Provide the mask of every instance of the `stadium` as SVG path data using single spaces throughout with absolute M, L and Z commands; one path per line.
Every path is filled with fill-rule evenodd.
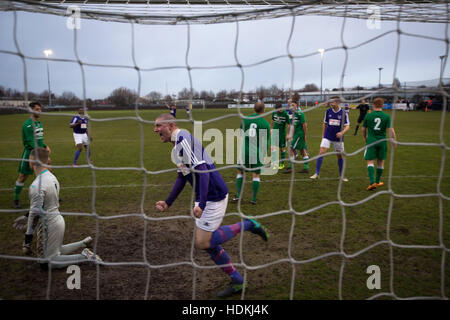
M 215 166 L 208 174 L 220 174 L 228 189 L 229 199 L 221 226 L 245 226 L 249 220 L 255 224 L 221 243 L 245 285 L 228 300 L 335 300 L 448 299 L 450 291 L 450 215 L 449 112 L 448 33 L 449 14 L 448 1 L 306 1 L 240 1 L 66 1 L 0 1 L 1 33 L 0 116 L 4 138 L 0 144 L 0 160 L 3 172 L 0 183 L 0 300 L 214 300 L 229 281 L 225 267 L 197 245 L 196 186 L 187 185 L 165 211 L 158 204 L 171 194 L 180 171 L 171 159 L 172 143 L 165 143 L 157 121 L 176 104 L 176 125 L 199 139 Z M 72 263 L 80 268 L 42 268 L 42 262 L 39 229 L 33 239 L 31 256 L 24 254 L 24 229 L 18 230 L 12 224 L 30 210 L 29 188 L 35 178 L 33 173 L 21 184 L 17 184 L 24 146 L 22 127 L 35 113 L 31 102 L 40 102 L 44 144 L 50 148 L 51 170 L 58 181 L 59 211 L 65 222 L 64 245 L 91 236 L 90 249 L 95 258 Z M 292 164 L 292 170 L 286 173 L 272 160 L 257 181 L 252 177 L 255 168 L 244 168 L 238 159 L 240 149 L 236 130 L 245 124 L 257 104 L 264 103 L 265 109 L 255 117 L 271 122 L 277 104 L 287 111 L 291 101 L 297 101 L 307 123 L 306 141 L 308 158 L 284 156 L 285 165 Z M 389 115 L 397 138 L 385 137 L 388 148 L 382 179 L 384 185 L 370 191 L 362 126 L 353 134 L 361 112 L 357 108 L 365 99 L 373 112 L 374 99 L 384 98 L 383 112 Z M 341 176 L 333 147 L 320 156 L 324 117 L 334 98 L 347 108 L 350 129 L 346 134 Z M 78 113 L 87 119 L 86 126 L 92 141 L 78 152 L 72 124 Z M 322 165 L 319 179 L 310 179 L 320 158 Z M 269 236 L 268 241 L 256 229 L 262 225 Z M 258 200 L 251 197 L 258 180 Z M 308 162 L 309 174 L 299 172 Z M 239 176 L 236 170 L 251 169 Z M 234 202 L 238 187 L 242 191 Z

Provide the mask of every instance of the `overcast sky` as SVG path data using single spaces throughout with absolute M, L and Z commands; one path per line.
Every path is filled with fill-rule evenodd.
M 134 65 L 132 57 L 131 24 L 103 22 L 82 19 L 78 37 L 78 56 L 84 62 L 97 64 Z M 20 48 L 26 56 L 44 57 L 43 49 L 53 49 L 53 58 L 75 59 L 74 32 L 66 27 L 66 17 L 18 12 L 17 40 Z M 187 25 L 168 26 L 135 25 L 135 55 L 137 65 L 141 68 L 177 66 L 186 66 Z M 348 50 L 348 60 L 343 86 L 376 86 L 378 82 L 378 67 L 382 67 L 382 83 L 391 84 L 393 80 L 398 33 L 391 33 L 356 49 Z M 286 49 L 293 17 L 278 19 L 240 22 L 237 58 L 241 64 L 252 64 L 287 53 Z M 190 25 L 190 47 L 188 61 L 191 67 L 206 67 L 236 64 L 234 51 L 236 35 L 236 22 L 210 25 Z M 439 78 L 440 64 L 439 56 L 445 54 L 445 42 L 402 35 L 400 43 L 400 51 L 396 77 L 402 82 L 427 80 Z M 296 18 L 290 50 L 293 55 L 303 55 L 317 52 L 318 47 L 328 49 L 342 46 L 341 33 L 343 18 L 305 16 Z M 105 98 L 116 88 L 123 86 L 138 90 L 138 74 L 135 69 L 95 67 L 85 66 L 86 98 Z M 283 58 L 244 69 L 244 92 L 261 85 L 268 86 L 276 84 L 280 87 L 289 88 L 291 79 L 291 64 L 289 58 Z M 141 72 L 141 96 L 153 91 L 172 94 L 190 86 L 187 69 Z M 216 92 L 222 89 L 240 89 L 242 76 L 239 67 L 191 71 L 194 90 L 211 90 Z M 58 95 L 70 90 L 82 99 L 82 75 L 80 66 L 76 63 L 50 61 L 51 90 Z M 344 43 L 350 47 L 371 39 L 390 30 L 396 30 L 396 23 L 381 21 L 381 29 L 369 29 L 365 20 L 347 19 L 344 31 Z M 0 53 L 0 86 L 24 90 L 23 65 L 19 56 Z M 345 60 L 345 49 L 326 51 L 323 58 L 323 88 L 331 89 L 339 86 Z M 309 83 L 314 83 L 320 87 L 320 53 L 310 57 L 295 59 L 294 88 L 298 89 Z M 46 62 L 26 59 L 28 90 L 39 93 L 47 89 Z M 0 12 L 0 49 L 16 51 L 13 38 L 13 14 L 9 12 Z M 422 35 L 445 38 L 445 24 L 430 24 L 401 23 L 402 31 Z M 450 77 L 448 66 L 443 77 Z

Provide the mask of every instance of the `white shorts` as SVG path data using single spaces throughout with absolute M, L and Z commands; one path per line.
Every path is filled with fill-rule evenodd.
M 83 134 L 73 133 L 73 136 L 75 141 L 75 145 L 81 144 L 85 145 L 89 145 L 89 139 L 86 133 Z
M 202 215 L 198 220 L 196 217 L 196 226 L 201 229 L 208 232 L 213 232 L 219 228 L 225 215 L 228 202 L 228 194 L 223 200 L 217 202 L 207 201 L 206 205 L 203 211 Z M 199 202 L 195 202 L 195 206 L 198 206 Z
M 323 138 L 320 145 L 321 148 L 330 148 L 331 145 L 333 145 L 335 151 L 338 152 L 344 152 L 344 142 L 338 141 L 332 141 L 325 138 Z

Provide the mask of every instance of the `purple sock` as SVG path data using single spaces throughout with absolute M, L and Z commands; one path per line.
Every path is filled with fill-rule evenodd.
M 317 159 L 316 164 L 316 172 L 319 176 L 321 165 L 322 165 L 323 157 L 321 157 Z
M 80 156 L 81 152 L 79 149 L 77 149 L 75 154 L 73 163 L 76 164 L 77 162 L 78 157 Z
M 224 243 L 232 238 L 241 232 L 242 228 L 242 223 L 240 222 L 235 224 L 223 226 L 213 232 L 210 242 L 210 247 L 213 248 L 219 245 Z M 251 230 L 249 229 L 253 228 L 253 223 L 249 220 L 244 220 L 244 231 Z
M 241 275 L 235 268 L 231 263 L 230 257 L 229 256 L 225 250 L 219 245 L 215 247 L 205 250 L 209 253 L 211 258 L 217 266 L 230 264 L 229 266 L 227 266 L 221 267 L 224 272 L 228 274 L 231 279 L 233 283 L 237 283 L 241 284 L 243 283 L 243 279 Z
M 343 160 L 342 158 L 338 158 L 339 174 L 340 177 L 342 173 L 343 164 Z

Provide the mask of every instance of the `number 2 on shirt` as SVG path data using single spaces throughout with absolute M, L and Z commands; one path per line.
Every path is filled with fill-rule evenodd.
M 381 121 L 381 119 L 377 117 L 377 118 L 374 119 L 374 121 L 376 124 L 374 128 L 374 130 L 380 130 L 379 125 L 380 127 Z

